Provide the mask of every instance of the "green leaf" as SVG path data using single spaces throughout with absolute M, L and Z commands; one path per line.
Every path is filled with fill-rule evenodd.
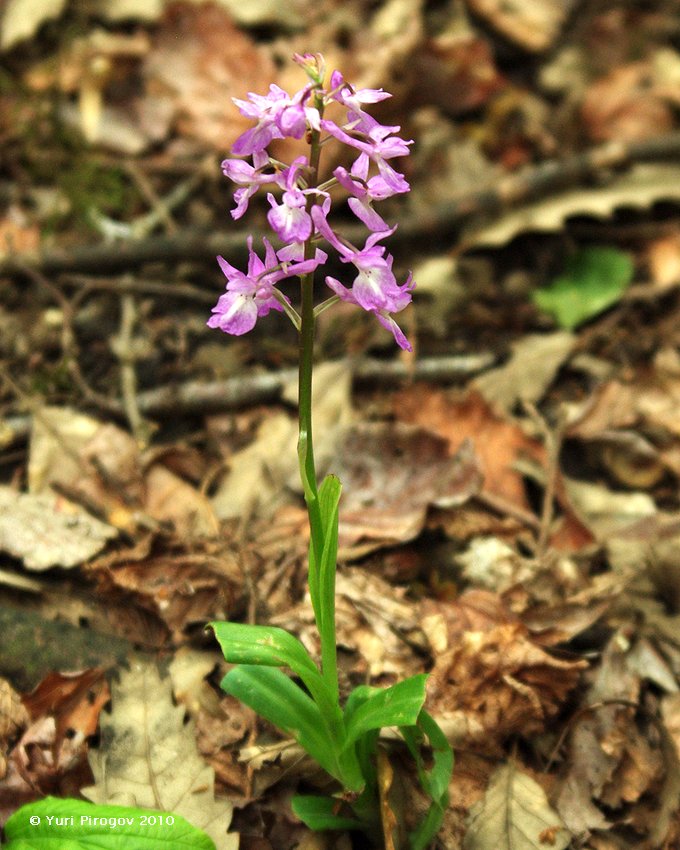
M 360 703 L 356 708 L 354 703 L 348 703 L 345 713 L 346 747 L 350 745 L 366 732 L 388 726 L 412 726 L 416 724 L 425 699 L 425 689 L 427 674 L 419 674 L 385 689 L 378 690 Z
M 306 826 L 315 831 L 332 830 L 363 830 L 363 824 L 355 818 L 339 815 L 334 813 L 339 803 L 338 799 L 318 796 L 297 795 L 292 798 L 291 804 L 294 812 Z
M 332 689 L 334 699 L 338 701 L 337 652 L 335 616 L 335 589 L 337 565 L 338 533 L 338 513 L 341 490 L 341 484 L 337 477 L 330 475 L 324 479 L 319 492 L 319 502 L 324 538 L 318 581 L 319 607 L 321 618 L 318 622 L 321 642 L 322 664 L 323 675 L 328 687 Z
M 424 819 L 409 836 L 411 850 L 424 850 L 431 842 L 439 830 L 448 804 L 449 796 L 448 790 L 453 768 L 453 751 L 446 737 L 434 719 L 423 709 L 420 713 L 417 727 L 404 727 L 400 730 L 416 763 L 421 786 L 432 802 Z M 426 771 L 420 750 L 424 732 L 433 750 L 433 767 Z
M 146 850 L 216 850 L 213 840 L 179 816 L 163 812 L 120 806 L 96 805 L 79 800 L 48 797 L 37 802 L 25 805 L 11 816 L 5 826 L 5 850 L 125 850 L 136 847 Z
M 580 249 L 568 261 L 564 273 L 557 278 L 550 287 L 533 292 L 533 301 L 541 309 L 551 314 L 562 328 L 571 330 L 600 313 L 617 302 L 633 277 L 633 262 L 628 255 L 616 249 L 601 247 Z
M 341 712 L 335 696 L 325 683 L 314 662 L 300 641 L 289 633 L 278 627 L 242 624 L 226 622 L 213 622 L 208 624 L 213 630 L 223 652 L 225 658 L 229 663 L 276 667 L 289 667 L 304 683 L 329 723 L 338 725 L 341 721 Z
M 222 689 L 243 702 L 264 718 L 293 737 L 307 753 L 315 759 L 329 774 L 342 781 L 337 764 L 336 753 L 337 747 L 326 719 L 315 702 L 281 670 L 251 665 L 239 665 L 228 672 L 221 682 Z

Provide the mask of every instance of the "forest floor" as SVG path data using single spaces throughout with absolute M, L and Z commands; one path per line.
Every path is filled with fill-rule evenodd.
M 205 327 L 224 285 L 216 254 L 243 268 L 248 234 L 265 235 L 267 203 L 253 202 L 245 219 L 231 220 L 232 191 L 219 165 L 247 124 L 230 100 L 277 84 L 292 92 L 303 84 L 291 54 L 317 50 L 358 87 L 382 87 L 394 95 L 374 112 L 415 144 L 401 163 L 413 191 L 384 203 L 398 228 L 389 241 L 399 275 L 414 270 L 414 301 L 399 319 L 415 350 L 404 353 L 370 316 L 343 303 L 318 322 L 314 415 L 320 472 L 334 471 L 343 482 L 337 603 L 341 687 L 388 684 L 429 671 L 427 706 L 454 746 L 456 761 L 439 848 L 474 850 L 680 848 L 680 5 L 677 1 L 503 0 L 310 0 L 200 3 L 145 0 L 40 3 L 9 0 L 0 36 L 0 825 L 22 805 L 46 796 L 144 804 L 154 780 L 148 754 L 161 741 L 175 752 L 173 800 L 196 795 L 218 849 L 275 850 L 352 847 L 349 834 L 311 834 L 291 813 L 294 791 L 324 787 L 325 779 L 297 747 L 218 687 L 227 666 L 204 624 L 221 619 L 283 626 L 320 654 L 306 587 L 308 533 L 295 453 L 297 339 L 293 328 L 274 313 L 238 339 Z M 393 776 L 384 776 L 386 849 L 397 850 L 418 805 L 411 768 L 395 740 L 387 739 Z M 321 165 L 329 174 L 340 155 L 329 145 Z M 278 147 L 282 160 L 296 154 L 289 139 Z

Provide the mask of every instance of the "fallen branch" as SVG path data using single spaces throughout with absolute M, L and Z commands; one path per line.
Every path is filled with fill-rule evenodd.
M 185 415 L 199 415 L 236 409 L 250 405 L 280 402 L 285 387 L 295 380 L 297 372 L 294 368 L 276 372 L 247 374 L 220 381 L 191 381 L 140 392 L 137 396 L 137 408 L 143 416 L 161 418 Z M 451 383 L 468 378 L 493 365 L 496 358 L 491 352 L 467 355 L 425 358 L 408 365 L 400 361 L 386 361 L 368 358 L 356 362 L 353 370 L 354 384 L 387 387 L 409 379 L 445 383 Z M 0 448 L 4 449 L 27 438 L 31 421 L 29 416 L 13 416 L 0 420 Z M 121 418 L 125 418 L 125 410 L 119 401 L 109 401 L 106 407 L 108 413 L 117 412 Z

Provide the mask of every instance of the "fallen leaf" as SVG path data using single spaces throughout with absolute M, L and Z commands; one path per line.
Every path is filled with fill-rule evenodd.
M 370 677 L 373 682 L 382 679 L 389 682 L 422 672 L 422 659 L 419 652 L 426 648 L 420 627 L 418 606 L 405 599 L 406 588 L 395 588 L 382 579 L 355 569 L 338 572 L 336 579 L 336 620 L 337 642 L 344 652 L 354 652 L 357 656 L 352 665 L 352 674 Z M 304 603 L 271 618 L 271 622 L 297 635 L 313 657 L 320 657 L 320 644 L 310 601 L 308 597 Z
M 109 688 L 102 669 L 95 668 L 78 673 L 51 673 L 29 694 L 24 697 L 24 704 L 35 720 L 45 716 L 54 717 L 56 726 L 55 746 L 61 751 L 65 746 L 70 750 L 84 745 L 89 737 L 95 734 L 101 710 L 110 698 Z
M 519 234 L 527 232 L 562 232 L 566 221 L 571 216 L 589 216 L 598 219 L 609 219 L 616 209 L 626 207 L 644 210 L 662 199 L 677 200 L 680 196 L 680 170 L 676 164 L 637 164 L 625 174 L 614 179 L 605 186 L 595 189 L 582 187 L 555 195 L 539 202 L 528 204 L 510 211 L 492 224 L 473 228 L 466 236 L 467 248 L 503 246 Z
M 489 785 L 483 799 L 471 809 L 469 827 L 463 844 L 464 850 L 546 850 L 547 846 L 562 850 L 571 842 L 571 835 L 564 825 L 560 817 L 549 804 L 544 789 L 527 774 L 511 762 L 502 765 L 492 774 Z
M 537 52 L 543 51 L 555 41 L 576 0 L 528 0 L 505 2 L 501 0 L 466 0 L 473 11 L 485 19 L 493 28 L 525 49 Z
M 297 454 L 295 450 L 298 432 L 298 421 L 284 412 L 269 412 L 259 426 L 254 439 L 247 447 L 228 457 L 229 473 L 220 484 L 211 501 L 216 514 L 222 519 L 247 517 L 260 511 L 270 514 L 279 506 L 287 488 L 299 492 L 300 486 Z M 315 456 L 318 470 L 322 472 L 334 454 L 337 443 L 346 427 L 354 418 L 351 401 L 351 372 L 347 361 L 320 364 L 315 369 L 313 380 L 313 417 L 315 428 Z M 297 401 L 297 382 L 285 388 L 283 396 L 293 404 Z
M 557 713 L 569 693 L 578 683 L 581 672 L 588 665 L 582 661 L 563 661 L 553 657 L 531 640 L 527 628 L 505 609 L 500 601 L 487 592 L 476 591 L 474 596 L 464 595 L 459 602 L 452 604 L 430 602 L 424 605 L 423 628 L 430 642 L 435 663 L 429 681 L 430 703 L 445 729 L 453 734 L 466 733 L 468 741 L 493 751 L 509 736 L 514 734 L 531 735 L 544 729 L 547 721 Z
M 675 232 L 652 241 L 648 246 L 646 252 L 648 265 L 652 281 L 657 291 L 662 291 L 680 283 L 680 232 Z
M 2 13 L 0 32 L 0 50 L 8 50 L 18 43 L 34 36 L 42 24 L 60 16 L 66 4 L 66 0 L 9 0 Z
M 540 460 L 543 456 L 543 449 L 538 442 L 528 437 L 517 424 L 503 418 L 494 412 L 478 392 L 472 391 L 462 396 L 456 396 L 423 386 L 414 386 L 395 395 L 394 410 L 398 419 L 423 427 L 447 440 L 450 454 L 454 454 L 466 439 L 470 440 L 484 476 L 483 491 L 499 497 L 514 505 L 529 509 L 522 476 L 512 468 L 513 462 L 523 453 Z
M 22 560 L 27 569 L 41 571 L 56 566 L 70 568 L 81 565 L 99 553 L 109 541 L 119 536 L 116 529 L 91 516 L 79 507 L 56 495 L 19 493 L 10 487 L 0 487 L 0 549 Z
M 100 748 L 90 752 L 90 763 L 96 784 L 82 790 L 83 796 L 95 803 L 129 805 L 174 812 L 206 832 L 214 840 L 217 850 L 237 850 L 239 836 L 226 833 L 232 818 L 232 806 L 226 801 L 217 801 L 214 796 L 214 772 L 197 754 L 193 723 L 184 721 L 185 709 L 173 704 L 170 679 L 161 679 L 155 664 L 134 660 L 129 671 L 121 672 L 120 683 L 112 686 L 112 711 L 110 716 L 102 715 L 100 724 L 102 740 Z
M 612 140 L 623 143 L 651 138 L 670 131 L 673 126 L 672 109 L 658 89 L 653 62 L 642 61 L 615 68 L 607 76 L 591 85 L 587 91 L 581 109 L 582 118 L 590 138 L 597 142 Z
M 504 365 L 487 371 L 473 380 L 472 384 L 490 404 L 509 412 L 520 402 L 538 403 L 554 379 L 558 371 L 567 360 L 576 343 L 575 335 L 567 331 L 559 331 L 551 334 L 529 334 L 512 344 L 510 358 Z
M 340 546 L 343 551 L 359 545 L 366 552 L 378 545 L 407 541 L 416 537 L 423 527 L 428 505 L 448 507 L 461 505 L 480 490 L 481 478 L 476 458 L 469 443 L 461 445 L 457 453 L 450 456 L 446 440 L 426 430 L 401 424 L 365 423 L 348 430 L 337 448 L 336 458 L 331 468 L 344 484 L 340 510 Z
M 152 49 L 145 61 L 143 71 L 146 83 L 146 96 L 140 107 L 142 111 L 157 110 L 159 101 L 172 100 L 177 126 L 180 132 L 196 139 L 222 153 L 226 153 L 238 136 L 250 127 L 250 119 L 243 117 L 235 107 L 229 108 L 231 97 L 243 98 L 244 91 L 266 94 L 269 84 L 277 79 L 276 70 L 266 50 L 258 46 L 235 24 L 227 10 L 215 4 L 196 5 L 188 2 L 173 2 L 166 5 L 164 15 L 159 21 Z
M 28 221 L 27 216 L 17 206 L 10 206 L 4 217 L 0 219 L 0 259 L 11 255 L 38 250 L 40 243 L 40 232 L 38 227 Z
M 145 472 L 146 495 L 145 508 L 154 519 L 171 523 L 176 534 L 183 539 L 187 539 L 216 536 L 219 530 L 219 524 L 209 500 L 195 488 L 161 464 L 155 462 Z
M 18 693 L 14 690 L 6 679 L 0 677 L 0 780 L 6 775 L 7 767 L 5 756 L 29 721 L 29 716 Z
M 151 612 L 167 625 L 176 641 L 181 643 L 187 628 L 212 619 L 227 619 L 242 606 L 243 578 L 237 554 L 219 541 L 200 544 L 195 540 L 190 548 L 178 542 L 156 552 L 141 550 L 137 558 L 128 550 L 117 552 L 91 564 L 88 568 L 97 583 L 97 594 L 103 598 L 115 597 L 115 591 L 134 599 L 137 605 Z
M 653 517 L 657 512 L 656 504 L 649 494 L 641 492 L 616 492 L 600 485 L 564 477 L 563 482 L 571 504 L 575 512 L 597 540 L 604 540 L 619 533 L 628 526 L 632 526 L 641 519 Z

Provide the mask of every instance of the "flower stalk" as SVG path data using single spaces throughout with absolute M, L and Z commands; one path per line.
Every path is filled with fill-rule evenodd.
M 211 624 L 227 661 L 237 665 L 225 676 L 221 687 L 290 735 L 340 784 L 340 792 L 332 797 L 295 796 L 293 811 L 312 829 L 359 829 L 378 846 L 382 840 L 378 780 L 379 732 L 383 726 L 397 726 L 416 761 L 421 786 L 431 800 L 430 812 L 411 835 L 410 850 L 424 850 L 442 821 L 454 757 L 443 733 L 424 709 L 426 674 L 417 675 L 384 689 L 359 686 L 341 705 L 337 667 L 335 593 L 341 484 L 332 474 L 318 484 L 313 443 L 313 366 L 316 316 L 342 299 L 372 313 L 404 350 L 412 347 L 392 316 L 408 306 L 414 284 L 410 275 L 399 285 L 392 270 L 393 261 L 381 242 L 394 232 L 372 206 L 375 202 L 410 189 L 405 179 L 387 160 L 407 154 L 409 143 L 394 135 L 401 128 L 383 126 L 364 111 L 364 106 L 390 96 L 381 90 L 353 89 L 338 71 L 332 72 L 329 88 L 324 88 L 325 67 L 321 55 L 295 56 L 311 82 L 292 97 L 273 84 L 267 96 L 248 94 L 249 101 L 235 100 L 241 112 L 257 123 L 233 144 L 234 154 L 252 157 L 252 164 L 240 159 L 225 160 L 222 171 L 238 185 L 232 217 L 240 218 L 259 189 L 269 182 L 281 190 L 280 200 L 269 192 L 267 221 L 283 246 L 276 251 L 266 238 L 264 261 L 254 252 L 250 237 L 248 271 L 243 274 L 221 257 L 217 260 L 227 280 L 226 292 L 219 298 L 207 325 L 237 336 L 247 332 L 272 309 L 287 314 L 299 333 L 299 432 L 297 448 L 300 474 L 310 525 L 308 587 L 321 645 L 320 667 L 294 636 L 276 627 L 220 623 Z M 370 231 L 362 248 L 354 247 L 328 222 L 333 202 L 329 190 L 339 185 L 350 195 L 346 205 Z M 316 244 L 323 239 L 342 263 L 353 265 L 355 277 L 349 287 L 327 274 L 324 281 L 333 294 L 315 307 L 314 273 L 329 257 Z M 360 153 L 349 171 L 339 165 L 328 180 L 319 183 L 319 163 L 323 143 L 332 136 Z M 270 157 L 266 149 L 272 140 L 289 137 L 306 140 L 310 151 L 287 166 Z M 300 305 L 298 313 L 278 285 L 296 275 L 300 281 Z M 418 750 L 426 736 L 434 752 L 433 767 L 426 770 Z M 323 116 L 327 107 L 346 111 L 340 124 Z M 305 687 L 298 686 L 280 668 L 290 668 Z

